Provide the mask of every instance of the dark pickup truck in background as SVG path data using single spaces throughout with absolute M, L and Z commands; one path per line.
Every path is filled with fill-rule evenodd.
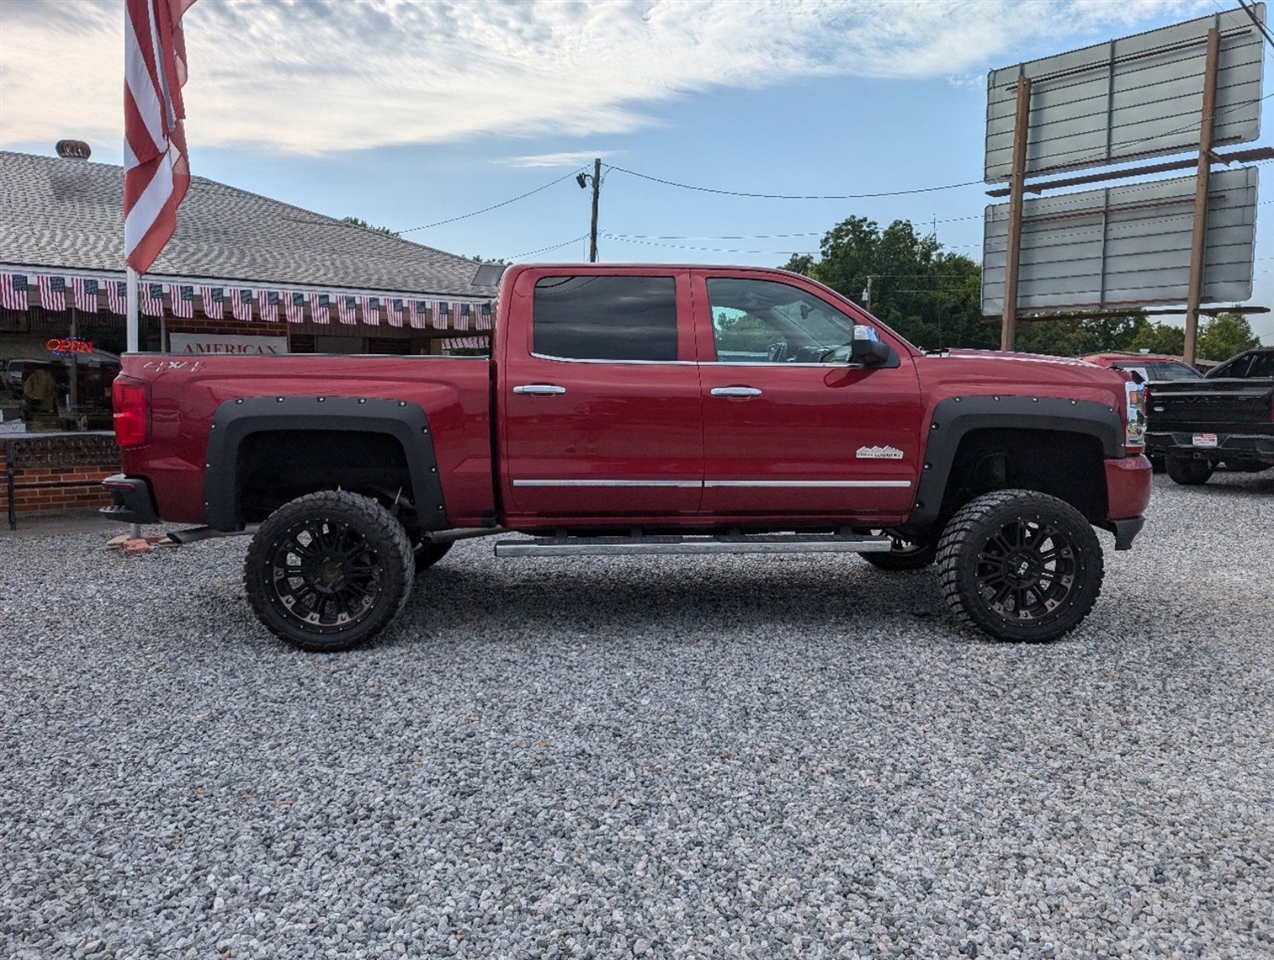
M 1274 348 L 1257 348 L 1240 354 L 1212 370 L 1203 379 L 1152 383 L 1148 389 L 1147 453 L 1153 457 L 1164 456 L 1169 476 L 1177 483 L 1189 485 L 1205 484 L 1220 463 L 1230 471 L 1255 472 L 1274 466 Z

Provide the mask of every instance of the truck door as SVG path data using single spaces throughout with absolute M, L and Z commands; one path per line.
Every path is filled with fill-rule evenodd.
M 828 352 L 853 338 L 855 318 L 811 289 L 745 273 L 694 272 L 697 326 L 704 408 L 705 487 L 702 511 L 718 518 L 747 516 L 900 518 L 911 510 L 920 468 L 921 407 L 918 382 L 909 349 L 892 342 L 894 356 L 884 367 L 852 368 L 844 357 L 834 359 Z
M 700 390 L 696 364 L 688 271 L 673 270 L 651 276 L 650 268 L 525 270 L 515 281 L 508 336 L 498 378 L 503 494 L 511 522 L 548 526 L 553 519 L 631 523 L 697 513 L 702 490 L 703 454 Z

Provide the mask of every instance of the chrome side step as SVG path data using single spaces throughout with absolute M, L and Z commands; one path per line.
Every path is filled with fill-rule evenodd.
M 560 536 L 527 540 L 506 540 L 495 543 L 495 556 L 500 557 L 557 557 L 643 555 L 842 553 L 888 552 L 892 546 L 890 538 L 842 534 L 759 534 L 743 536 L 684 536 L 580 537 Z

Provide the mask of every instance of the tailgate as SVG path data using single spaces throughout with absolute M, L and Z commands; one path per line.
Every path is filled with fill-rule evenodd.
M 1149 429 L 1156 431 L 1182 430 L 1204 425 L 1269 424 L 1272 418 L 1272 398 L 1274 394 L 1274 380 L 1217 380 L 1208 381 L 1153 382 L 1147 386 Z

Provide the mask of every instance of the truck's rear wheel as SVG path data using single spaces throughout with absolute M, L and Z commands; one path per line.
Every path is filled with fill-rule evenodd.
M 1039 642 L 1053 640 L 1072 630 L 1089 614 L 1100 592 L 1104 571 L 1101 548 L 1093 529 L 1083 515 L 1064 501 L 1033 491 L 1004 489 L 975 498 L 953 515 L 939 543 L 937 560 L 942 593 L 958 618 L 1001 640 Z
M 1214 464 L 1208 459 L 1197 459 L 1168 455 L 1166 462 L 1167 473 L 1174 482 L 1184 485 L 1201 485 L 1207 482 L 1214 470 Z
M 413 550 L 408 536 L 396 519 L 376 501 L 347 491 L 326 491 L 303 496 L 278 508 L 261 525 L 250 544 L 245 561 L 244 582 L 254 613 L 271 632 L 291 644 L 306 650 L 326 652 L 347 649 L 375 635 L 395 617 L 405 604 L 413 578 Z

